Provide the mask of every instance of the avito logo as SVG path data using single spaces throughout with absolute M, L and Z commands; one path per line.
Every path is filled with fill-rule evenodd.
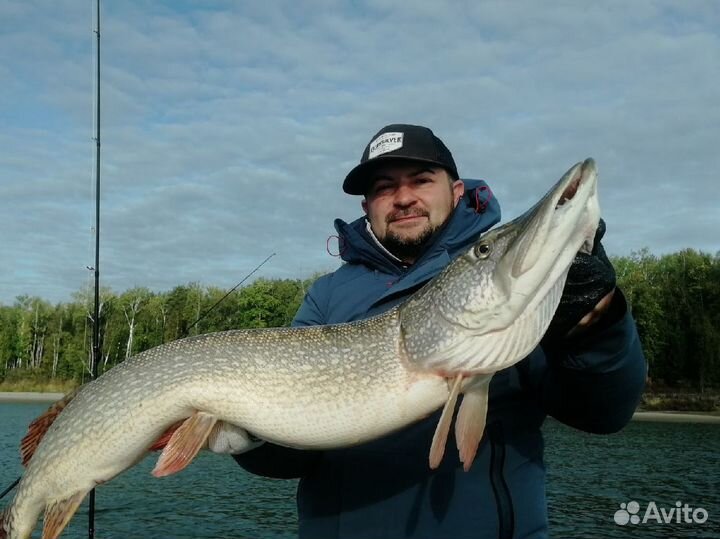
M 620 509 L 614 514 L 614 520 L 617 525 L 623 526 L 629 524 L 633 525 L 646 524 L 651 522 L 659 524 L 677 523 L 696 524 L 703 524 L 707 521 L 709 516 L 707 510 L 701 507 L 694 508 L 677 500 L 674 507 L 668 509 L 664 507 L 660 507 L 653 501 L 649 502 L 642 517 L 640 516 L 641 508 L 639 503 L 635 501 L 629 502 L 620 504 Z

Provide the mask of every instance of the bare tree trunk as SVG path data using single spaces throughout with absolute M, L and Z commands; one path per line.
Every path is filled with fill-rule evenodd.
M 85 334 L 84 341 L 87 344 L 88 358 L 87 364 L 84 365 L 84 369 L 91 377 L 93 372 L 93 367 L 95 363 L 93 340 L 93 334 L 88 335 L 88 325 L 86 322 L 84 330 Z M 89 320 L 91 326 L 99 322 L 95 320 L 93 315 L 94 313 L 89 310 L 89 306 L 88 308 L 86 321 Z M 101 302 L 98 311 L 98 318 L 102 319 L 103 302 Z
M 92 375 L 92 370 L 94 363 L 94 351 L 92 346 L 90 346 L 88 350 L 88 360 L 86 364 L 84 364 L 84 370 L 90 375 Z
M 88 357 L 88 361 L 84 366 L 84 370 L 90 375 L 92 375 L 94 362 L 94 351 L 92 343 L 87 347 Z M 88 314 L 88 318 L 93 325 L 95 322 L 91 314 Z M 89 341 L 92 337 L 88 338 L 87 331 L 85 333 L 85 339 Z
M 58 324 L 57 332 L 53 339 L 53 358 L 51 378 L 55 378 L 56 377 L 58 362 L 59 364 L 59 355 L 61 342 L 62 328 L 62 314 L 60 314 Z
M 34 369 L 40 366 L 42 362 L 44 351 L 45 332 L 43 328 L 42 334 L 41 332 L 37 337 L 37 344 L 34 352 L 33 367 Z
M 35 352 L 37 344 L 37 333 L 33 330 L 33 338 L 32 343 L 28 352 L 28 367 L 31 369 L 35 367 L 34 362 Z
M 39 310 L 38 303 L 35 301 L 34 310 L 34 322 L 32 328 L 32 344 L 29 353 L 28 366 L 32 369 L 36 368 L 40 361 L 42 353 L 42 344 L 44 336 L 44 331 L 41 335 L 39 325 Z
M 162 318 L 161 331 L 161 344 L 165 344 L 165 331 L 167 318 L 167 314 L 166 310 L 165 305 L 161 303 L 160 306 L 160 310 Z
M 59 360 L 60 336 L 56 335 L 53 340 L 53 358 L 51 378 L 55 378 L 57 373 L 57 368 Z
M 140 309 L 142 298 L 136 297 L 131 303 L 129 307 L 130 314 L 128 314 L 128 309 L 124 308 L 123 309 L 124 314 L 129 327 L 129 332 L 125 354 L 125 360 L 132 356 L 132 349 L 134 337 L 136 316 Z
M 132 348 L 134 336 L 135 324 L 135 317 L 133 312 L 132 317 L 128 317 L 127 311 L 124 311 L 125 316 L 129 327 L 129 333 L 126 345 L 125 356 L 125 360 L 132 356 Z

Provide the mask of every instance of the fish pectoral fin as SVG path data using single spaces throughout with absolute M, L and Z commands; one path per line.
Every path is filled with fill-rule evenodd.
M 449 395 L 444 407 L 433 437 L 429 457 L 429 464 L 431 469 L 436 469 L 439 465 L 443 458 L 448 435 L 454 412 L 454 410 L 463 377 L 463 375 L 458 374 L 455 378 Z
M 215 416 L 198 411 L 182 423 L 172 435 L 160 456 L 152 473 L 156 477 L 162 477 L 176 473 L 187 467 L 200 450 L 205 444 L 217 420 Z
M 42 539 L 56 539 L 62 532 L 76 511 L 78 507 L 86 495 L 88 491 L 81 491 L 65 499 L 48 504 L 45 509 L 43 525 Z
M 474 381 L 470 382 L 470 387 L 466 387 L 455 424 L 456 441 L 464 471 L 469 470 L 475 457 L 485 429 L 488 406 L 489 387 L 492 375 L 487 376 L 476 376 Z

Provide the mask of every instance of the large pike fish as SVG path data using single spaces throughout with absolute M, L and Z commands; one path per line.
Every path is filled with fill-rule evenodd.
M 518 218 L 480 236 L 476 242 L 427 285 L 402 304 L 377 317 L 353 323 L 326 326 L 228 331 L 175 341 L 144 352 L 116 366 L 80 390 L 46 430 L 29 436 L 40 444 L 24 456 L 27 466 L 12 503 L 0 517 L 0 539 L 27 539 L 44 511 L 43 539 L 57 539 L 87 492 L 140 461 L 166 432 L 163 451 L 152 474 L 160 477 L 184 469 L 201 448 L 238 453 L 265 441 L 296 448 L 321 449 L 349 446 L 381 437 L 445 407 L 430 451 L 430 466 L 437 466 L 441 460 L 458 393 L 465 393 L 454 427 L 462 462 L 469 468 L 484 430 L 489 382 L 492 374 L 521 360 L 539 343 L 557 307 L 569 267 L 578 250 L 590 251 L 599 218 L 595 162 L 589 159 L 572 167 L 534 207 Z

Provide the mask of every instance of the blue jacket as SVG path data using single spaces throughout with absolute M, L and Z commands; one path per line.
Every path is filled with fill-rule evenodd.
M 297 496 L 300 539 L 341 539 L 426 538 L 430 539 L 541 538 L 548 536 L 542 425 L 547 414 L 586 432 L 607 433 L 618 431 L 628 422 L 639 401 L 644 384 L 646 368 L 636 330 L 622 295 L 618 290 L 604 319 L 579 341 L 566 342 L 551 351 L 538 347 L 521 362 L 496 374 L 491 381 L 487 427 L 471 471 L 463 472 L 451 434 L 440 469 L 428 469 L 428 452 L 440 412 L 389 436 L 357 447 L 323 452 L 297 451 L 268 444 L 236 458 L 248 471 L 272 477 L 300 477 Z M 425 284 L 474 241 L 478 234 L 500 221 L 499 204 L 483 181 L 466 180 L 466 193 L 443 230 L 436 235 L 426 253 L 410 267 L 399 264 L 384 253 L 367 233 L 364 217 L 349 224 L 336 220 L 344 266 L 314 282 L 296 316 L 294 325 L 326 324 L 356 320 L 385 311 Z

